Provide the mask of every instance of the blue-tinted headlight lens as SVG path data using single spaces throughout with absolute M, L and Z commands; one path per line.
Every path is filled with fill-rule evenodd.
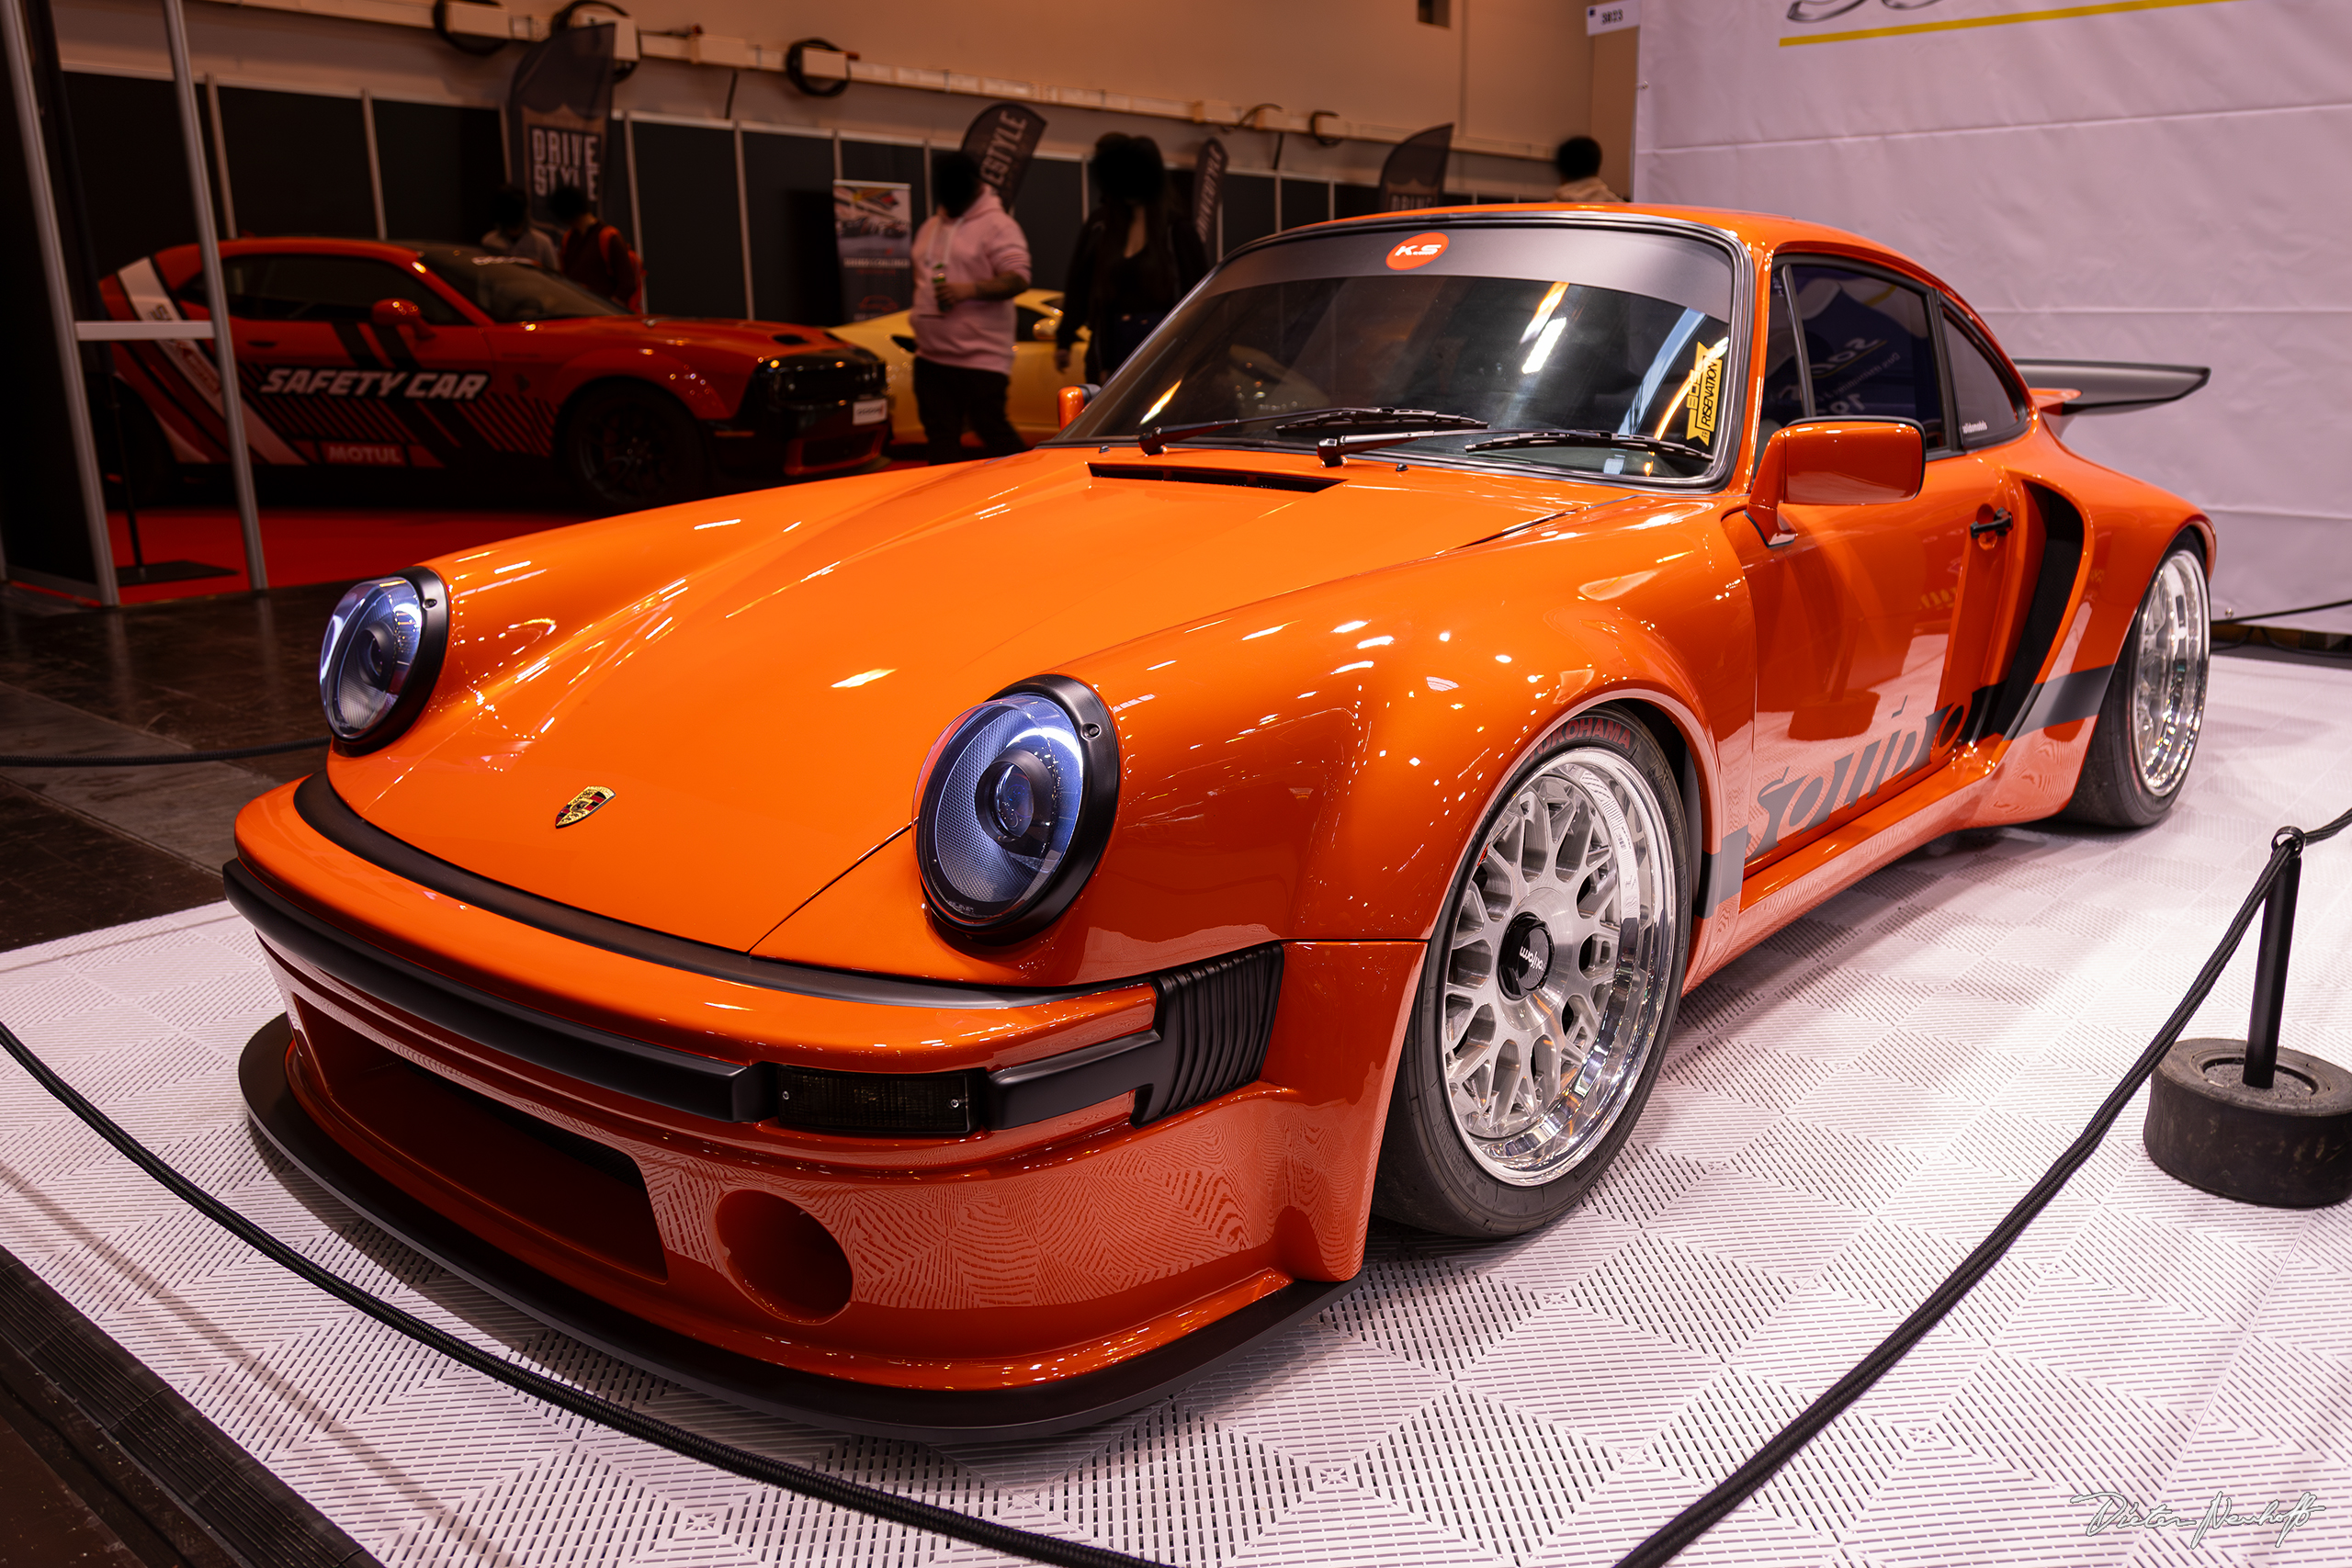
M 923 792 L 922 841 L 924 878 L 942 912 L 958 923 L 981 927 L 1010 921 L 1038 898 L 1054 880 L 1077 835 L 1087 793 L 1087 751 L 1075 721 L 1059 705 L 1041 695 L 1018 693 L 980 705 L 959 718 L 935 753 Z
M 322 647 L 320 674 L 322 701 L 331 730 L 340 740 L 356 741 L 366 736 L 390 715 L 418 664 L 425 631 L 425 608 L 417 586 L 403 577 L 358 583 L 343 597 L 333 615 Z

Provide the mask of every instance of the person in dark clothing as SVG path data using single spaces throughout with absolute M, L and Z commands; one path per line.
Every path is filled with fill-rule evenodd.
M 616 227 L 601 220 L 584 192 L 576 186 L 560 186 L 549 195 L 549 209 L 566 227 L 561 254 L 561 269 L 565 276 L 633 311 L 641 310 L 643 274 L 639 258 Z
M 1056 352 L 1056 368 L 1067 373 L 1080 328 L 1090 334 L 1083 372 L 1088 382 L 1105 383 L 1207 269 L 1204 247 L 1188 218 L 1174 210 L 1159 151 L 1152 139 L 1111 133 L 1099 140 L 1092 163 L 1100 200 L 1081 231 L 1067 278 Z

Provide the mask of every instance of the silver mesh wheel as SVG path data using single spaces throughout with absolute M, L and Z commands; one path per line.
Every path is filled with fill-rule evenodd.
M 2211 611 L 2204 574 L 2196 554 L 2184 550 L 2170 554 L 2159 569 L 2141 608 L 2137 655 L 2131 671 L 2130 716 L 2132 757 L 2143 787 L 2154 797 L 2165 798 L 2181 784 L 2193 756 L 2204 710 L 2210 653 Z
M 1675 854 L 1666 818 L 1634 763 L 1611 750 L 1581 747 L 1553 759 L 1522 784 L 1496 818 L 1453 913 L 1447 942 L 1441 1019 L 1441 1066 L 1456 1129 L 1478 1165 L 1498 1180 L 1519 1186 L 1544 1185 L 1573 1168 L 1603 1140 L 1639 1082 L 1669 1005 L 1665 984 L 1681 935 Z

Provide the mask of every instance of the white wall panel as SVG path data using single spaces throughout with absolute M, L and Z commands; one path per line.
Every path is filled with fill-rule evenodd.
M 2167 409 L 2074 422 L 2067 440 L 2084 454 L 2179 491 L 2208 510 L 2222 532 L 2216 600 L 2242 614 L 2352 596 L 2352 446 L 2340 441 L 2342 367 L 2352 352 L 2352 204 L 2341 198 L 2352 150 L 2352 6 L 2321 0 L 2213 0 L 2034 19 L 2049 0 L 1947 0 L 1901 11 L 1871 1 L 1816 25 L 1791 22 L 1787 0 L 1650 0 L 1644 16 L 1638 187 L 1644 198 L 1773 210 L 1836 224 L 1894 244 L 1938 273 L 1988 317 L 2011 355 L 2210 364 L 2208 389 Z M 1954 22 L 1994 23 L 1816 42 L 1786 40 Z M 2352 610 L 2281 623 L 2352 632 Z

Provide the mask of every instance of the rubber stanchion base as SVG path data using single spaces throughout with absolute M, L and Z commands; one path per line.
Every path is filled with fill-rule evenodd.
M 2153 1161 L 2176 1179 L 2211 1193 L 2248 1203 L 2284 1209 L 2333 1206 L 2352 1193 L 2352 1071 L 2282 1047 L 2270 1089 L 2249 1089 L 2240 1079 L 2246 1042 L 2208 1038 L 2178 1041 L 2165 1057 L 2151 1080 L 2144 1141 Z

